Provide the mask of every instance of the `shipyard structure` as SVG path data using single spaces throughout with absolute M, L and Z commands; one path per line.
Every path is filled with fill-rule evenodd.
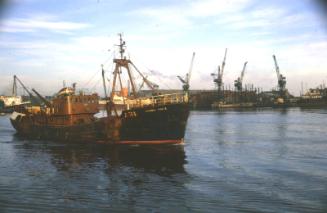
M 239 76 L 235 78 L 233 86 L 227 85 L 224 84 L 224 74 L 226 65 L 227 51 L 226 47 L 222 63 L 217 67 L 217 72 L 211 73 L 215 89 L 209 90 L 189 90 L 190 100 L 190 106 L 194 109 L 227 109 L 267 107 L 280 107 L 284 108 L 289 107 L 327 107 L 327 88 L 323 85 L 321 85 L 316 88 L 312 88 L 298 97 L 296 97 L 290 94 L 286 86 L 286 77 L 281 72 L 275 55 L 272 56 L 274 68 L 274 72 L 276 73 L 276 87 L 270 91 L 266 91 L 252 84 L 244 84 L 244 78 L 248 61 L 245 61 L 242 68 Z M 164 94 L 172 92 L 179 92 L 179 90 L 159 90 L 158 88 L 157 93 Z M 144 90 L 143 93 L 147 94 L 149 91 Z

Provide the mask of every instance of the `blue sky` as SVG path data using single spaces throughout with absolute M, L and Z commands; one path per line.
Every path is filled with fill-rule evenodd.
M 302 81 L 306 87 L 315 87 L 327 81 L 327 26 L 315 0 L 264 1 L 256 0 L 206 0 L 156 1 L 144 0 L 138 1 L 124 0 L 120 1 L 106 0 L 63 1 L 47 0 L 10 0 L 2 12 L 0 23 L 0 93 L 5 93 L 9 91 L 11 80 L 14 74 L 18 75 L 29 87 L 33 87 L 45 94 L 52 94 L 61 88 L 63 79 L 68 83 L 77 82 L 81 88 L 87 88 L 91 91 L 102 91 L 100 80 L 100 65 L 105 63 L 105 68 L 109 74 L 112 67 L 111 57 L 115 50 L 113 45 L 118 43 L 117 33 L 122 32 L 127 43 L 128 54 L 138 67 L 163 88 L 178 88 L 182 87 L 175 75 L 184 75 L 188 70 L 192 53 L 196 52 L 190 89 L 210 89 L 214 87 L 210 73 L 215 72 L 223 57 L 224 49 L 228 48 L 224 80 L 226 85 L 233 85 L 233 82 L 240 74 L 244 61 L 249 61 L 244 80 L 244 84 L 252 84 L 267 90 L 276 86 L 277 79 L 271 54 L 276 54 L 281 71 L 287 80 L 287 86 L 292 93 L 299 94 Z

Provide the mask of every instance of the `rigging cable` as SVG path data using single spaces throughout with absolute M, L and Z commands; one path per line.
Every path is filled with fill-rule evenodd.
M 100 71 L 101 73 L 101 69 L 98 69 L 92 76 L 85 84 L 83 84 L 81 88 L 86 88 L 95 77 L 98 73 L 99 74 Z M 110 56 L 110 57 L 103 62 L 103 66 L 104 65 L 109 62 L 109 60 L 113 58 L 114 54 L 114 50 L 111 55 Z
M 170 87 L 165 83 L 163 82 L 165 81 L 159 81 L 164 79 L 161 79 L 165 77 L 166 76 L 153 75 L 153 70 L 149 69 L 145 64 L 144 66 L 144 63 L 137 59 L 137 61 L 140 61 L 140 64 L 148 70 L 150 74 L 158 79 L 158 83 L 159 82 L 165 86 L 169 89 L 171 89 L 171 87 Z M 130 52 L 127 53 L 130 55 Z

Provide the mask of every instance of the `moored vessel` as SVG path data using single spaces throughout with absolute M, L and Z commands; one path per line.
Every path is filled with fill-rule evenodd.
M 14 108 L 18 107 L 25 104 L 27 104 L 30 102 L 26 101 L 24 103 L 22 96 L 17 95 L 17 81 L 20 82 L 20 80 L 14 74 L 12 89 L 12 94 L 8 96 L 2 95 L 0 97 L 0 113 L 12 113 L 14 110 Z

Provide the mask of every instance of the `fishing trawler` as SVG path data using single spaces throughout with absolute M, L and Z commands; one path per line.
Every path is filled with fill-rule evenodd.
M 99 112 L 99 96 L 96 94 L 87 95 L 82 93 L 76 95 L 75 86 L 62 88 L 52 100 L 47 100 L 34 89 L 32 91 L 43 101 L 44 107 L 24 107 L 14 112 L 10 119 L 13 126 L 19 134 L 35 138 L 55 140 L 100 142 L 114 144 L 175 144 L 182 143 L 185 132 L 186 124 L 189 114 L 188 93 L 190 74 L 187 74 L 185 80 L 181 79 L 184 84 L 184 91 L 180 93 L 147 96 L 142 98 L 136 88 L 131 68 L 133 67 L 141 77 L 146 85 L 153 90 L 158 87 L 142 74 L 131 61 L 124 56 L 125 44 L 120 34 L 120 42 L 119 46 L 120 58 L 114 59 L 115 68 L 113 74 L 113 82 L 110 96 L 108 96 L 106 86 L 103 66 L 102 69 L 103 85 L 105 94 L 105 109 L 108 114 L 104 117 L 99 118 L 94 115 Z M 123 70 L 127 71 L 128 79 L 132 87 L 132 91 L 129 96 L 120 100 L 123 103 L 117 102 L 117 94 L 124 94 L 126 97 L 126 91 L 122 84 Z M 23 86 L 31 96 L 33 95 Z M 119 80 L 119 85 L 115 83 Z

